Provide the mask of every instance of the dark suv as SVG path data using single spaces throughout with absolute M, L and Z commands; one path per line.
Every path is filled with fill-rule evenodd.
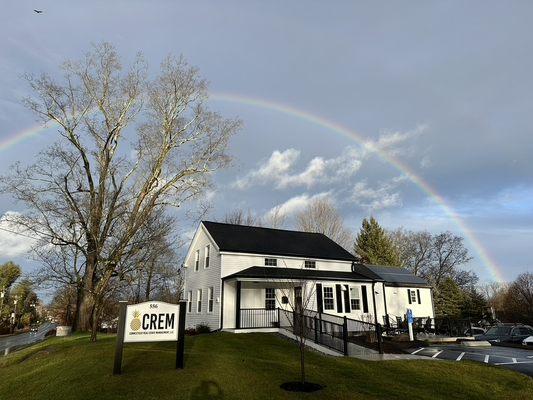
M 485 334 L 475 336 L 476 340 L 493 342 L 498 343 L 522 343 L 523 340 L 529 336 L 533 335 L 533 329 L 531 326 L 519 324 L 502 324 L 491 327 Z

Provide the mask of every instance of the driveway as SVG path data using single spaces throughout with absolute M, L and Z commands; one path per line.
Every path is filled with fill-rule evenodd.
M 56 325 L 48 322 L 40 326 L 37 332 L 29 333 L 31 332 L 8 336 L 4 337 L 0 337 L 0 355 L 4 355 L 6 349 L 15 349 L 21 346 L 25 346 L 31 344 L 44 340 L 46 334 L 51 330 L 55 329 Z
M 411 354 L 460 362 L 466 360 L 479 362 L 502 367 L 531 376 L 533 377 L 533 350 L 495 346 L 487 347 L 470 347 L 455 345 L 434 345 L 436 346 L 414 348 L 409 350 Z

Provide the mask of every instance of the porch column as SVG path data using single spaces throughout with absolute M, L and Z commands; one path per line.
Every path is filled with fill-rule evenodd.
M 240 319 L 241 313 L 240 315 L 241 307 L 241 281 L 237 281 L 236 294 L 236 319 L 235 317 L 236 325 L 236 329 L 239 329 L 241 326 L 241 317 Z

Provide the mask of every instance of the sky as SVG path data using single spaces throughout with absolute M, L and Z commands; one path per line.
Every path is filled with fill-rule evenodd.
M 533 34 L 530 21 L 533 3 L 526 1 L 493 2 L 489 1 L 343 1 L 333 2 L 305 1 L 224 1 L 112 1 L 39 1 L 6 2 L 0 15 L 0 171 L 5 173 L 13 162 L 32 163 L 36 154 L 57 139 L 57 133 L 51 126 L 21 140 L 12 139 L 38 125 L 34 116 L 20 102 L 30 92 L 22 76 L 26 73 L 57 73 L 58 66 L 67 59 L 79 59 L 95 43 L 112 42 L 127 64 L 140 51 L 154 70 L 167 54 L 182 55 L 210 82 L 210 107 L 228 117 L 238 117 L 244 122 L 241 131 L 232 139 L 229 149 L 234 158 L 231 167 L 214 175 L 215 186 L 206 196 L 213 205 L 208 218 L 220 218 L 237 207 L 265 217 L 276 206 L 285 213 L 289 226 L 295 214 L 316 198 L 328 198 L 338 207 L 350 229 L 358 231 L 362 218 L 372 215 L 385 227 L 438 232 L 449 230 L 464 237 L 474 259 L 467 265 L 485 281 L 514 279 L 519 273 L 533 270 L 530 249 L 533 238 L 533 137 L 531 113 L 533 106 Z M 0 263 L 12 259 L 20 263 L 27 273 L 36 267 L 27 254 L 29 239 L 0 230 Z M 10 212 L 23 212 L 25 207 L 0 193 L 0 217 Z

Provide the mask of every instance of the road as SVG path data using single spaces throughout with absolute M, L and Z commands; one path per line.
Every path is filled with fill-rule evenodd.
M 0 355 L 4 355 L 7 348 L 11 349 L 11 348 L 15 347 L 28 345 L 40 341 L 44 339 L 46 334 L 51 330 L 55 329 L 56 325 L 52 323 L 46 322 L 40 326 L 37 332 L 29 333 L 25 333 L 9 336 L 4 337 L 0 337 Z
M 502 367 L 531 376 L 533 377 L 533 350 L 527 349 L 503 347 L 498 346 L 484 347 L 469 347 L 457 345 L 434 345 L 436 346 L 414 348 L 409 351 L 412 354 L 440 359 L 456 361 L 474 361 Z

